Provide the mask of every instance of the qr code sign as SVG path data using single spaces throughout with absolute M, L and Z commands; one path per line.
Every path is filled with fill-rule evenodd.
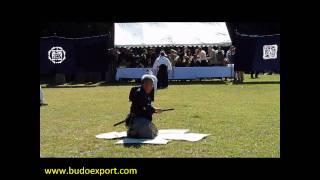
M 270 59 L 276 59 L 277 57 L 278 45 L 274 44 L 275 45 L 264 45 L 263 48 L 263 59 L 267 60 Z

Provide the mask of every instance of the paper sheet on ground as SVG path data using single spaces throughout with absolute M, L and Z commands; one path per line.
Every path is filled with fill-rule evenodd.
M 171 140 L 182 140 L 189 141 L 193 142 L 198 141 L 210 135 L 208 134 L 190 133 L 186 133 L 190 130 L 186 129 L 163 129 L 158 131 L 158 135 L 156 138 L 152 139 L 144 139 L 128 138 L 126 133 L 125 131 L 121 132 L 113 132 L 100 134 L 96 135 L 97 138 L 108 139 L 113 139 L 124 138 L 124 139 L 117 141 L 116 144 L 166 144 Z
M 127 132 L 125 131 L 121 132 L 116 132 L 104 133 L 96 135 L 97 138 L 108 139 L 113 139 L 122 138 L 127 136 Z
M 205 134 L 191 133 L 185 133 L 181 134 L 160 134 L 156 137 L 168 140 L 180 140 L 191 141 L 193 142 L 198 141 L 202 139 L 207 136 L 209 136 L 209 134 Z
M 122 131 L 124 132 L 114 132 L 104 133 L 96 135 L 97 138 L 108 139 L 114 139 L 123 138 L 127 136 L 127 135 L 126 131 Z M 185 133 L 189 131 L 188 129 L 163 129 L 158 131 L 158 135 L 165 134 L 181 134 Z
M 185 133 L 189 131 L 189 129 L 160 129 L 162 130 L 158 130 L 158 134 L 181 134 Z

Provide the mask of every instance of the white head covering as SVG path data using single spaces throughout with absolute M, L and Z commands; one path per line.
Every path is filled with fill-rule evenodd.
M 153 86 L 156 92 L 157 88 L 157 81 L 158 81 L 156 76 L 154 76 L 152 71 L 153 70 L 149 69 L 145 72 L 147 73 L 145 74 L 141 77 L 141 81 L 142 80 L 146 78 L 148 78 L 152 80 L 153 82 Z
M 153 75 L 153 73 L 151 69 L 149 69 L 146 71 L 146 75 L 147 74 Z
M 153 81 L 154 81 L 151 75 L 150 74 L 146 74 L 142 76 L 141 80 L 148 79 L 152 80 Z
M 163 49 L 161 52 L 160 50 L 159 58 L 161 55 L 161 53 L 164 53 L 164 56 L 167 57 L 167 55 Z

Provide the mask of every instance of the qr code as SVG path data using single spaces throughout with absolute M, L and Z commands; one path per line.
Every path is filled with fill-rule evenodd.
M 263 48 L 263 59 L 267 60 L 270 59 L 276 59 L 277 57 L 278 45 L 274 44 L 275 45 L 264 45 Z

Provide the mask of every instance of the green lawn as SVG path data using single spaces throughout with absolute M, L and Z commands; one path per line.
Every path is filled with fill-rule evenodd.
M 192 132 L 212 134 L 203 140 L 196 142 L 172 141 L 165 145 L 143 145 L 139 147 L 127 147 L 113 144 L 118 140 L 95 139 L 96 134 L 114 131 L 125 131 L 124 125 L 113 127 L 114 123 L 124 119 L 129 110 L 128 94 L 132 85 L 105 86 L 66 88 L 43 88 L 46 100 L 50 106 L 41 107 L 40 122 L 40 157 L 47 157 L 280 157 L 280 75 L 262 75 L 257 79 L 250 79 L 247 74 L 245 84 L 237 85 L 230 83 L 220 83 L 220 80 L 190 83 L 177 83 L 157 92 L 154 105 L 158 107 L 175 108 L 175 111 L 167 112 L 154 116 L 154 121 L 159 129 L 174 128 L 188 129 Z

